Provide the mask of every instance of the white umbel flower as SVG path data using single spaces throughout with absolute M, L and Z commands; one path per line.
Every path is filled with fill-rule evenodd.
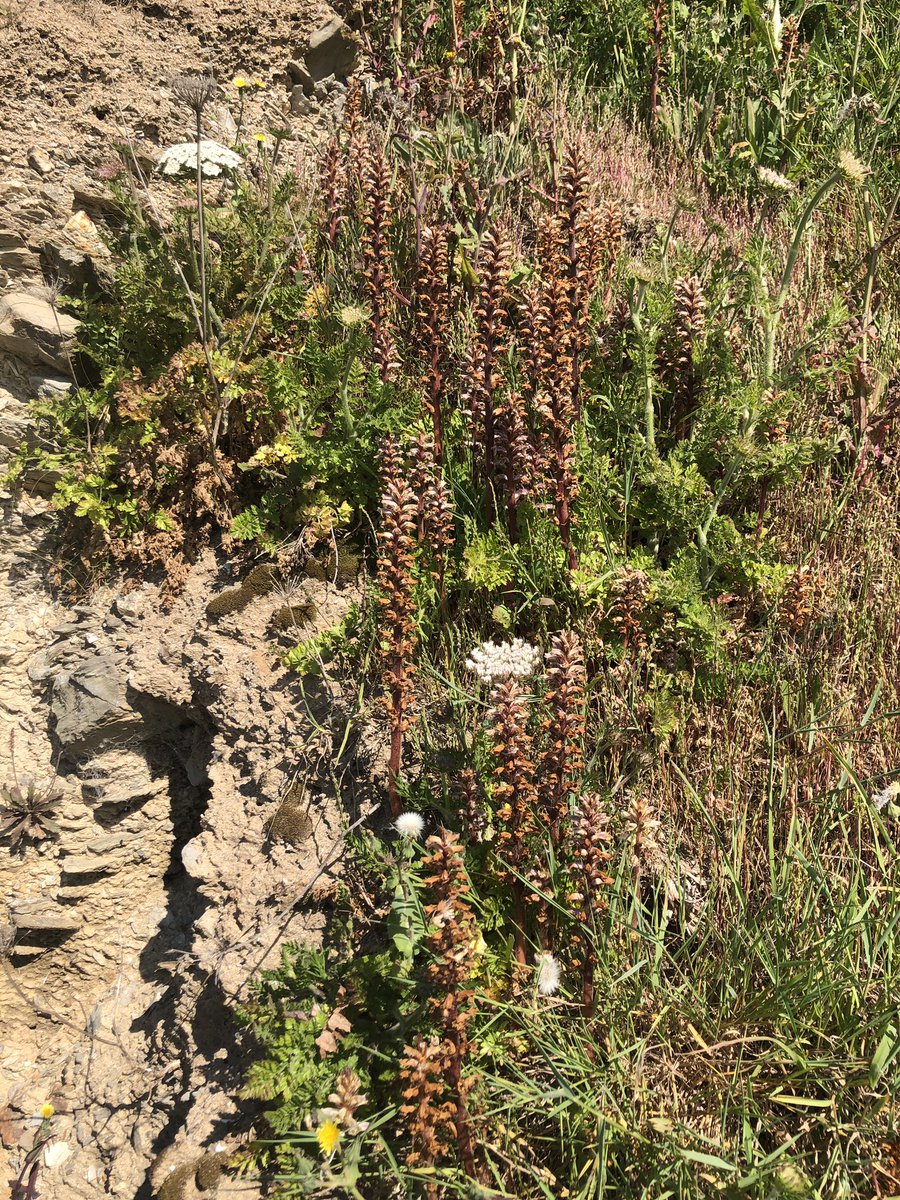
M 557 959 L 551 954 L 547 952 L 543 952 L 536 955 L 537 974 L 537 985 L 540 995 L 549 996 L 554 994 L 559 990 L 561 979 L 561 966 Z
M 889 784 L 880 792 L 875 795 L 871 798 L 872 807 L 879 812 L 883 811 L 887 806 L 900 795 L 900 781 L 895 780 Z
M 409 811 L 399 815 L 394 822 L 394 827 L 401 836 L 414 840 L 419 840 L 424 830 L 425 822 L 421 814 Z
M 767 167 L 759 166 L 757 171 L 760 182 L 766 187 L 774 191 L 786 193 L 792 191 L 794 186 L 791 180 L 782 174 Z
M 510 642 L 498 643 L 486 641 L 473 649 L 465 665 L 475 673 L 483 683 L 492 684 L 507 677 L 526 678 L 534 674 L 540 665 L 543 656 L 541 650 L 517 637 Z
M 218 176 L 225 170 L 235 169 L 242 161 L 240 155 L 214 140 L 204 139 L 199 142 L 199 152 L 201 171 L 204 176 Z M 163 175 L 174 176 L 186 173 L 196 174 L 197 168 L 198 143 L 193 141 L 174 145 L 163 152 L 158 161 L 158 169 Z

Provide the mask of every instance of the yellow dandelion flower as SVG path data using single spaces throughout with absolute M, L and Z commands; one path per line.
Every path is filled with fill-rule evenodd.
M 340 1140 L 341 1135 L 340 1130 L 336 1122 L 332 1120 L 328 1120 L 319 1126 L 316 1132 L 317 1141 L 321 1151 L 326 1156 L 331 1156 L 334 1152 Z
M 256 132 L 254 136 L 255 141 L 261 145 L 266 143 L 267 137 L 265 133 L 261 132 Z
M 42 1119 L 48 1120 L 54 1116 L 56 1109 L 51 1103 L 47 1102 L 42 1105 L 39 1110 L 39 1113 Z
M 239 90 L 245 89 L 250 86 L 250 82 L 243 74 L 237 74 L 232 81 L 232 86 Z
M 259 77 L 255 77 L 253 81 L 254 86 L 258 89 L 264 89 L 266 85 Z

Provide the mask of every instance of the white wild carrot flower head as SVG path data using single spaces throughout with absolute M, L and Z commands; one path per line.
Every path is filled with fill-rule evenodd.
M 420 839 L 425 827 L 425 821 L 421 814 L 411 811 L 399 814 L 394 823 L 394 827 L 401 836 L 414 840 Z
M 786 193 L 792 191 L 794 186 L 791 180 L 784 175 L 774 170 L 760 165 L 757 170 L 759 180 L 766 187 L 773 191 L 782 192 Z
M 235 169 L 242 161 L 240 155 L 214 140 L 204 139 L 199 142 L 199 154 L 201 171 L 204 176 L 218 176 L 225 170 Z M 198 159 L 198 142 L 191 141 L 171 146 L 162 153 L 157 164 L 158 169 L 163 175 L 174 176 L 196 172 Z
M 559 988 L 561 980 L 561 967 L 559 962 L 550 952 L 542 952 L 536 955 L 537 977 L 537 985 L 540 995 L 549 996 L 555 994 Z
M 519 638 L 515 638 L 511 642 L 497 643 L 486 641 L 472 650 L 466 662 L 466 666 L 475 673 L 482 682 L 491 684 L 506 678 L 527 678 L 534 674 L 540 665 L 543 655 L 541 650 Z

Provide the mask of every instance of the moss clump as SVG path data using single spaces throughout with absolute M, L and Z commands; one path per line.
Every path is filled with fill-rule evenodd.
M 253 568 L 248 574 L 242 583 L 241 588 L 249 593 L 249 597 L 266 595 L 274 586 L 276 578 L 276 568 L 274 564 L 264 563 Z
M 193 1182 L 196 1169 L 197 1159 L 188 1163 L 183 1164 L 168 1175 L 160 1187 L 158 1193 L 158 1200 L 183 1200 L 189 1193 L 190 1186 Z
M 268 837 L 277 837 L 295 847 L 299 847 L 307 842 L 312 834 L 313 826 L 305 801 L 305 792 L 301 784 L 293 784 L 282 800 L 277 810 L 268 823 L 266 830 Z
M 283 631 L 297 628 L 311 621 L 315 614 L 315 605 L 305 597 L 300 597 L 285 604 L 275 611 L 270 622 L 272 628 L 277 631 Z
M 275 584 L 276 567 L 272 564 L 261 564 L 252 569 L 239 586 L 224 591 L 211 599 L 206 608 L 207 616 L 224 616 L 244 609 L 253 599 L 267 594 Z
M 216 1188 L 221 1179 L 225 1167 L 230 1156 L 227 1151 L 206 1153 L 198 1162 L 196 1168 L 196 1186 L 201 1191 L 208 1191 Z
M 310 557 L 305 564 L 305 570 L 308 577 L 315 580 L 325 582 L 334 582 L 337 587 L 344 587 L 356 580 L 362 568 L 363 562 L 361 553 L 348 541 L 342 541 L 337 543 L 337 549 L 324 557 Z

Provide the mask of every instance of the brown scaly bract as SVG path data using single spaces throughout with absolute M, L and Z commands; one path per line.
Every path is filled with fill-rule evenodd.
M 454 796 L 457 802 L 460 821 L 466 838 L 469 843 L 477 843 L 481 841 L 487 826 L 487 820 L 484 805 L 484 796 L 477 776 L 473 768 L 463 768 L 456 777 L 453 788 Z
M 410 479 L 417 503 L 417 543 L 426 550 L 432 565 L 431 575 L 438 584 L 442 602 L 444 598 L 444 577 L 447 554 L 455 540 L 453 508 L 450 493 L 440 465 L 432 437 L 421 432 L 413 445 Z
M 434 930 L 427 942 L 433 958 L 427 974 L 436 991 L 430 1003 L 442 1035 L 442 1040 L 407 1048 L 401 1076 L 407 1084 L 403 1098 L 415 1102 L 401 1108 L 408 1121 L 413 1149 L 408 1162 L 435 1162 L 445 1154 L 450 1136 L 455 1140 L 461 1163 L 469 1176 L 475 1178 L 477 1170 L 467 1099 L 475 1078 L 463 1078 L 463 1066 L 470 1048 L 468 1028 L 475 1013 L 474 994 L 468 984 L 471 976 L 477 930 L 467 898 L 469 890 L 461 846 L 455 835 L 444 829 L 428 838 L 426 845 L 432 853 L 423 861 L 423 881 L 436 899 L 425 908 Z M 435 1087 L 434 1063 L 439 1062 L 443 1085 Z
M 328 141 L 323 157 L 322 166 L 322 195 L 324 232 L 329 246 L 335 249 L 339 227 L 346 218 L 348 202 L 348 184 L 340 144 L 335 134 Z
M 610 586 L 610 604 L 606 618 L 622 637 L 625 650 L 637 657 L 647 649 L 648 641 L 644 620 L 650 597 L 650 580 L 644 571 L 623 566 Z
M 413 694 L 414 656 L 416 648 L 413 561 L 417 508 L 416 498 L 407 479 L 396 442 L 392 439 L 385 444 L 382 465 L 383 488 L 380 520 L 377 582 L 380 590 L 381 622 L 381 675 L 391 730 L 391 743 L 388 773 L 389 799 L 394 817 L 400 814 L 401 806 L 396 786 L 401 760 L 403 735 L 410 722 L 408 711 Z
M 452 1100 L 445 1099 L 444 1068 L 444 1048 L 437 1036 L 427 1040 L 419 1038 L 414 1046 L 407 1046 L 401 1061 L 400 1079 L 403 1102 L 400 1108 L 410 1134 L 411 1149 L 407 1156 L 409 1166 L 433 1165 L 446 1156 L 455 1132 L 453 1124 L 455 1105 Z M 429 1199 L 437 1196 L 436 1184 L 427 1189 Z
M 551 713 L 542 726 L 549 741 L 541 762 L 539 797 L 545 817 L 549 821 L 552 840 L 555 847 L 560 846 L 569 817 L 572 799 L 577 795 L 583 764 L 585 666 L 581 642 L 575 633 L 564 631 L 553 636 L 547 659 L 548 690 L 544 700 Z
M 591 1016 L 594 1004 L 594 975 L 596 963 L 596 941 L 599 918 L 608 908 L 605 892 L 613 881 L 605 869 L 611 857 L 609 850 L 610 834 L 607 828 L 608 816 L 601 808 L 599 798 L 592 793 L 582 798 L 570 837 L 572 857 L 570 869 L 572 888 L 568 898 L 573 907 L 575 921 L 572 939 L 575 950 L 573 964 L 580 968 L 582 976 L 582 1002 L 584 1015 Z
M 496 461 L 495 434 L 495 395 L 504 384 L 499 365 L 509 348 L 509 337 L 507 308 L 509 303 L 508 284 L 510 269 L 510 248 L 504 237 L 490 230 L 483 238 L 481 250 L 479 293 L 475 312 L 476 328 L 466 356 L 465 388 L 471 412 L 473 444 L 482 449 L 481 467 L 486 491 L 486 507 L 489 520 L 493 520 Z
M 496 414 L 496 470 L 495 474 L 498 494 L 505 498 L 508 530 L 511 542 L 515 543 L 518 539 L 518 509 L 521 502 L 532 494 L 535 473 L 534 452 L 527 430 L 524 406 L 518 393 L 510 390 Z
M 450 319 L 449 270 L 448 238 L 446 227 L 442 225 L 423 228 L 421 239 L 421 255 L 416 285 L 416 312 L 418 319 L 419 340 L 429 357 L 428 408 L 432 421 L 435 458 L 440 462 L 443 458 L 443 421 L 442 400 L 448 370 L 447 349 Z
M 495 759 L 493 796 L 500 831 L 497 844 L 500 876 L 510 885 L 514 901 L 514 934 L 517 959 L 521 963 L 526 963 L 525 922 L 525 903 L 523 885 L 516 872 L 523 873 L 528 869 L 530 857 L 530 839 L 533 832 L 537 800 L 532 757 L 532 739 L 527 730 L 527 705 L 524 692 L 518 680 L 510 678 L 498 683 L 492 694 L 492 752 Z
M 541 277 L 526 299 L 523 314 L 526 365 L 529 376 L 527 388 L 533 397 L 537 423 L 537 457 L 552 483 L 555 517 L 570 569 L 575 569 L 577 562 L 571 538 L 572 506 L 579 489 L 574 468 L 573 428 L 576 418 L 572 384 L 574 337 L 571 325 L 570 289 L 560 248 L 561 236 L 558 218 L 547 214 L 540 222 L 538 233 Z
M 695 364 L 696 350 L 702 339 L 705 326 L 705 301 L 700 280 L 696 275 L 676 280 L 674 287 L 674 310 L 670 327 L 661 340 L 657 350 L 657 367 L 662 379 L 672 389 L 673 407 L 671 422 L 680 437 L 685 437 L 690 430 L 690 412 L 697 399 L 699 388 Z

